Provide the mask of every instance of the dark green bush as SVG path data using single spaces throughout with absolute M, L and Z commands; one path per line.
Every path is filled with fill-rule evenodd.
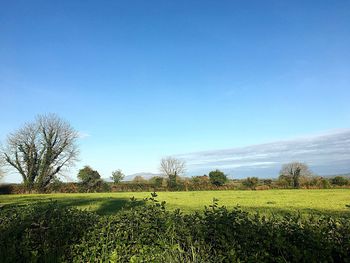
M 349 184 L 349 179 L 345 177 L 341 176 L 335 176 L 335 177 L 331 179 L 331 183 L 334 185 L 340 186 L 344 186 Z
M 209 174 L 209 179 L 211 183 L 212 184 L 216 186 L 221 186 L 225 184 L 228 180 L 226 175 L 221 171 L 217 169 L 218 170 L 212 171 Z
M 0 210 L 0 262 L 53 262 L 57 261 L 76 262 L 350 262 L 350 223 L 347 218 L 315 217 L 303 218 L 297 215 L 290 215 L 282 217 L 265 217 L 257 214 L 251 215 L 239 209 L 229 210 L 224 207 L 219 207 L 216 200 L 201 213 L 182 214 L 180 210 L 167 211 L 164 202 L 157 201 L 154 192 L 147 205 L 134 201 L 130 203 L 130 207 L 113 216 L 97 216 L 91 213 L 60 207 L 56 203 L 14 208 Z
M 79 245 L 75 246 L 75 259 L 79 261 L 99 262 L 111 260 L 117 262 L 258 262 L 345 262 L 349 261 L 350 245 L 350 226 L 348 221 L 323 217 L 304 219 L 298 216 L 274 217 L 268 218 L 257 215 L 253 217 L 238 209 L 230 211 L 223 207 L 218 207 L 217 202 L 205 209 L 204 213 L 197 213 L 189 215 L 184 215 L 178 210 L 171 212 L 166 211 L 163 204 L 156 202 L 150 206 L 144 207 L 138 207 L 130 211 L 125 211 L 116 216 L 101 218 L 94 229 L 87 234 Z
M 67 260 L 69 258 L 70 246 L 81 241 L 78 241 L 88 229 L 94 225 L 97 220 L 97 216 L 92 213 L 75 209 L 62 207 L 55 202 L 51 202 L 12 208 L 3 208 L 0 212 L 0 262 L 55 262 Z

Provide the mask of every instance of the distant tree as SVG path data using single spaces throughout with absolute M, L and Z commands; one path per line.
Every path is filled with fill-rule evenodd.
M 289 181 L 292 187 L 295 188 L 300 188 L 300 181 L 301 177 L 311 177 L 312 173 L 309 169 L 309 168 L 306 164 L 298 162 L 291 162 L 293 163 L 284 164 L 280 172 L 280 176 L 279 179 L 282 180 Z
M 58 174 L 66 167 L 73 164 L 77 159 L 78 151 L 76 141 L 78 137 L 78 133 L 73 129 L 69 123 L 61 119 L 57 115 L 51 114 L 49 115 L 39 115 L 34 122 L 25 124 L 22 128 L 8 136 L 6 145 L 3 149 L 1 154 L 8 166 L 12 167 L 19 172 L 23 179 L 23 182 L 29 192 L 35 187 L 42 192 Z
M 154 176 L 156 177 L 153 177 L 149 180 L 154 186 L 158 188 L 162 187 L 164 179 L 165 178 L 158 176 Z
M 288 188 L 292 186 L 293 185 L 292 180 L 292 178 L 288 176 L 282 175 L 281 174 L 278 178 L 277 183 L 280 187 L 284 188 Z
M 346 178 L 342 176 L 336 176 L 333 178 L 331 178 L 331 183 L 334 185 L 341 186 L 348 185 L 349 183 L 349 179 Z
M 256 177 L 249 177 L 242 182 L 242 183 L 244 186 L 253 190 L 255 190 L 257 185 L 258 185 L 259 179 Z
M 329 180 L 325 178 L 323 178 L 321 177 L 319 181 L 319 184 L 318 185 L 320 188 L 327 189 L 331 188 L 331 185 Z
M 110 177 L 112 181 L 116 184 L 120 183 L 125 177 L 125 176 L 120 169 L 117 170 L 112 172 L 112 176 Z
M 271 180 L 273 179 L 263 179 L 263 184 L 269 186 L 271 186 L 273 181 Z
M 135 176 L 132 181 L 135 183 L 145 183 L 147 180 L 142 177 L 143 176 L 137 175 L 139 176 Z
M 185 162 L 179 159 L 178 159 L 171 157 L 168 157 L 161 159 L 160 165 L 160 169 L 161 173 L 168 177 L 169 183 L 169 187 L 172 188 L 176 187 L 177 183 L 177 177 L 183 175 L 185 171 Z
M 77 176 L 81 183 L 88 191 L 97 188 L 101 183 L 101 177 L 99 173 L 95 170 L 94 170 L 89 166 L 85 166 L 84 168 L 79 170 L 78 176 Z
M 227 181 L 228 180 L 226 175 L 221 171 L 217 169 L 218 170 L 212 171 L 209 174 L 209 179 L 211 183 L 212 184 L 217 186 L 221 186 L 225 184 Z

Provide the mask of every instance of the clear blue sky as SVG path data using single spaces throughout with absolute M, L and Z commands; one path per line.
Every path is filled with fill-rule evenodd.
M 157 172 L 159 160 L 162 156 L 207 150 L 237 147 L 311 134 L 334 129 L 348 128 L 350 119 L 350 1 L 326 1 L 122 1 L 0 1 L 0 138 L 3 142 L 7 134 L 41 113 L 53 112 L 66 119 L 78 130 L 88 135 L 80 141 L 81 154 L 79 166 L 90 164 L 107 178 L 111 170 L 121 168 L 126 174 L 142 171 Z

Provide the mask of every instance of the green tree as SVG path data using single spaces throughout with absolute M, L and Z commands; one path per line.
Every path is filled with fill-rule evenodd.
M 102 182 L 100 174 L 95 170 L 94 170 L 89 166 L 85 166 L 85 167 L 79 170 L 78 176 L 77 176 L 83 186 L 89 191 L 97 188 Z
M 125 177 L 125 176 L 120 169 L 117 170 L 112 172 L 112 176 L 110 177 L 112 181 L 116 184 L 120 183 Z
M 334 185 L 341 186 L 347 185 L 349 182 L 350 181 L 346 178 L 342 176 L 335 176 L 335 177 L 331 179 L 331 183 Z
M 162 187 L 164 179 L 164 177 L 156 176 L 154 177 L 152 177 L 149 181 L 157 188 L 158 188 Z
M 217 186 L 221 186 L 225 184 L 227 181 L 228 180 L 226 175 L 221 171 L 217 169 L 215 171 L 211 171 L 209 174 L 209 179 L 211 183 L 212 184 Z
M 242 182 L 242 183 L 244 186 L 253 190 L 255 190 L 257 185 L 258 185 L 259 179 L 256 177 L 249 177 Z

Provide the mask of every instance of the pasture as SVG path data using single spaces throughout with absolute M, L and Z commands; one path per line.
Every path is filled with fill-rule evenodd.
M 224 205 L 230 209 L 239 206 L 244 210 L 252 213 L 257 212 L 265 215 L 278 214 L 295 213 L 319 215 L 326 215 L 350 217 L 350 189 L 317 189 L 313 190 L 278 190 L 256 191 L 203 191 L 181 192 L 159 192 L 157 199 L 160 201 L 166 201 L 166 207 L 171 210 L 179 208 L 182 212 L 189 213 L 196 211 L 203 211 L 204 206 L 212 204 L 214 198 L 218 199 L 219 206 Z M 37 194 L 15 195 L 4 195 L 0 196 L 0 206 L 15 206 L 29 204 L 39 202 L 47 202 L 51 200 L 55 200 L 60 204 L 70 207 L 75 207 L 85 210 L 94 211 L 101 215 L 110 215 L 115 214 L 130 202 L 130 198 L 135 197 L 138 201 L 150 196 L 150 192 L 120 192 L 116 193 L 90 193 L 68 194 Z

